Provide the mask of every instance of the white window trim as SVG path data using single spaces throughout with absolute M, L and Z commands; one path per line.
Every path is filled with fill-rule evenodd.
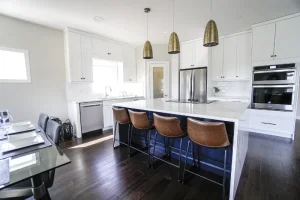
M 23 80 L 11 79 L 7 80 L 3 79 L 0 79 L 0 83 L 31 83 L 31 73 L 30 68 L 29 55 L 29 51 L 27 50 L 13 48 L 3 47 L 4 46 L 0 47 L 0 50 L 9 51 L 15 52 L 24 53 L 25 57 L 25 62 L 26 70 L 27 80 Z

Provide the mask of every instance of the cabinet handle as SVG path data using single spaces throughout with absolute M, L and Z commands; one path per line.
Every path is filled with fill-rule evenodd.
M 275 58 L 277 55 L 274 55 Z
M 86 78 L 81 78 L 83 80 Z
M 111 53 L 108 53 L 108 55 L 111 55 Z
M 274 57 L 274 55 L 271 55 L 271 57 Z
M 270 125 L 274 125 L 275 126 L 277 124 L 265 122 L 260 122 L 263 124 Z

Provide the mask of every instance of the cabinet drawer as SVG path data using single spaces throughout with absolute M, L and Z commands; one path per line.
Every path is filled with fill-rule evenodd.
M 273 118 L 271 117 L 252 117 L 251 116 L 250 121 L 251 128 L 256 129 L 264 130 L 268 131 L 281 132 L 289 133 L 293 134 L 295 121 L 292 119 Z

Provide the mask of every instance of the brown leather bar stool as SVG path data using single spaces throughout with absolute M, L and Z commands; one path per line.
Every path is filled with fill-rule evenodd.
M 149 158 L 150 152 L 150 146 L 149 144 L 150 138 L 148 140 L 148 136 L 150 137 L 150 131 L 154 128 L 150 121 L 149 120 L 146 112 L 138 112 L 130 110 L 128 110 L 129 114 L 132 124 L 133 128 L 131 129 L 129 147 L 144 154 L 148 155 L 148 164 L 150 167 L 150 156 Z M 132 131 L 134 127 L 135 129 L 144 131 L 144 137 L 147 150 L 148 149 L 147 153 L 143 151 L 144 150 L 132 146 Z
M 115 148 L 116 135 L 116 131 L 117 125 L 128 125 L 128 142 L 127 144 L 118 140 L 117 141 L 124 145 L 128 146 L 128 153 L 130 153 L 130 135 L 131 125 L 131 121 L 126 110 L 127 109 L 122 108 L 118 108 L 114 107 L 111 109 L 113 110 L 113 114 L 114 116 L 116 121 L 114 129 L 114 135 L 113 148 Z
M 154 146 L 152 156 L 152 163 L 154 163 L 154 158 L 167 163 L 173 166 L 178 168 L 178 181 L 181 181 L 180 175 L 181 165 L 181 157 L 182 141 L 185 134 L 181 128 L 179 121 L 177 117 L 169 117 L 161 116 L 155 113 L 153 114 L 154 118 L 154 123 L 156 130 L 155 136 L 154 139 Z M 155 155 L 156 141 L 157 133 L 164 137 L 164 139 L 167 139 L 168 151 L 167 155 L 170 157 L 171 153 L 169 141 L 170 138 L 174 139 L 176 138 L 180 138 L 179 162 L 178 165 L 176 165 L 161 158 L 156 156 Z M 167 153 L 166 149 L 165 150 Z
M 223 187 L 222 197 L 225 199 L 225 195 L 226 173 L 227 151 L 227 149 L 230 145 L 225 125 L 223 122 L 206 122 L 188 118 L 187 121 L 187 133 L 190 140 L 188 142 L 185 161 L 184 165 L 183 176 L 183 181 L 184 179 L 184 174 L 186 171 L 190 173 L 210 181 L 215 183 Z M 222 183 L 215 181 L 186 169 L 187 156 L 188 156 L 190 142 L 194 143 L 194 144 L 210 148 L 217 149 L 224 148 L 224 153 L 223 174 L 223 179 Z

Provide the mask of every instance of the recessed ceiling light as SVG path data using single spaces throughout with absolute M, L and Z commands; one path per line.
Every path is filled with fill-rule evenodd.
M 92 19 L 96 22 L 103 22 L 104 20 L 104 18 L 99 16 L 96 16 Z

